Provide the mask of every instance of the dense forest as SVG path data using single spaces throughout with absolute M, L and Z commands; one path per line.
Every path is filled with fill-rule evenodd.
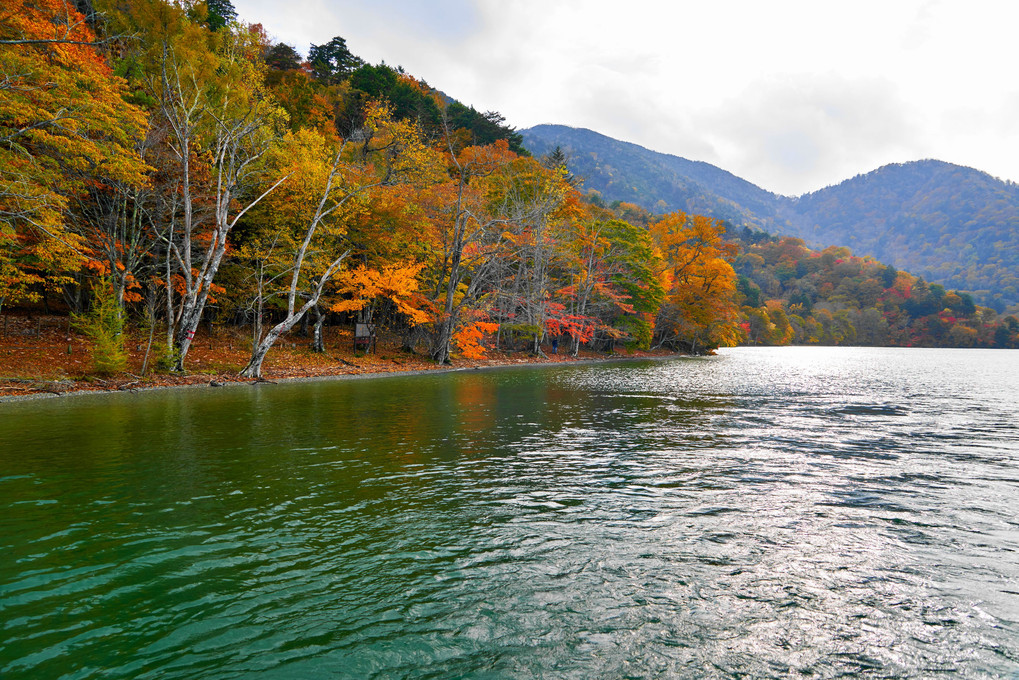
M 745 229 L 735 236 L 742 249 L 734 262 L 742 304 L 742 327 L 747 343 L 770 345 L 793 344 L 982 347 L 1019 347 L 1019 321 L 1013 316 L 1002 316 L 992 309 L 976 305 L 971 294 L 952 291 L 868 257 L 855 257 L 847 247 L 829 247 L 821 251 L 809 249 L 800 238 L 788 237 L 779 238 Z
M 65 310 L 92 341 L 97 371 L 121 370 L 125 324 L 143 328 L 163 366 L 186 371 L 188 352 L 203 321 L 250 327 L 251 357 L 241 374 L 257 378 L 267 354 L 284 335 L 306 326 L 321 352 L 324 323 L 370 323 L 440 363 L 481 356 L 487 346 L 526 348 L 539 355 L 550 341 L 576 352 L 584 345 L 602 349 L 664 347 L 699 353 L 724 344 L 788 342 L 1016 346 L 1016 321 L 975 306 L 972 300 L 841 250 L 814 253 L 802 245 L 679 210 L 657 215 L 631 204 L 582 193 L 559 148 L 533 157 L 501 115 L 458 103 L 400 68 L 364 62 L 338 37 L 301 55 L 290 45 L 273 42 L 261 25 L 239 22 L 230 1 L 102 0 L 80 7 L 66 0 L 13 0 L 3 9 L 0 31 L 0 308 Z
M 539 159 L 524 152 L 519 135 L 495 112 L 478 113 L 396 67 L 364 63 L 339 36 L 302 56 L 287 44 L 273 43 L 260 25 L 239 23 L 230 2 L 170 3 L 163 0 L 97 0 L 86 16 L 65 0 L 16 0 L 4 9 L 0 47 L 4 99 L 0 115 L 0 304 L 3 310 L 18 306 L 66 307 L 111 370 L 116 370 L 124 323 L 147 326 L 165 364 L 180 372 L 203 319 L 252 326 L 252 354 L 244 375 L 258 376 L 266 354 L 281 337 L 312 317 L 315 331 L 331 321 L 370 323 L 402 337 L 406 349 L 428 352 L 439 363 L 484 352 L 483 343 L 528 346 L 538 353 L 548 338 L 562 338 L 564 346 L 648 347 L 651 343 L 696 351 L 739 340 L 732 246 L 721 242 L 722 225 L 681 213 L 635 224 L 617 212 L 583 201 L 556 153 Z

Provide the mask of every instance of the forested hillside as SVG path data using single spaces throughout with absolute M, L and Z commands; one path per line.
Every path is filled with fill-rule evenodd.
M 214 325 L 247 329 L 251 356 L 241 375 L 259 377 L 264 360 L 281 338 L 307 329 L 320 353 L 325 324 L 368 325 L 438 363 L 480 357 L 491 345 L 531 351 L 665 347 L 697 353 L 740 342 L 783 342 L 1016 346 L 1018 325 L 969 298 L 837 248 L 818 252 L 696 212 L 726 215 L 736 224 L 771 224 L 783 200 L 710 165 L 675 159 L 577 130 L 567 153 L 551 144 L 525 152 L 522 137 L 496 112 L 477 112 L 399 68 L 363 62 L 339 36 L 305 54 L 271 40 L 262 25 L 239 22 L 228 0 L 182 5 L 159 0 L 95 0 L 96 13 L 84 17 L 69 0 L 11 0 L 0 31 L 0 313 L 46 311 L 70 314 L 72 327 L 90 340 L 95 372 L 123 371 L 125 328 L 146 339 L 152 364 L 183 373 L 194 338 Z M 1011 193 L 984 210 L 992 182 L 964 197 L 924 201 L 932 186 L 917 179 L 880 204 L 842 190 L 805 197 L 797 206 L 820 216 L 895 205 L 908 193 L 919 212 L 961 202 L 1010 220 Z M 584 156 L 608 183 L 602 192 L 578 189 L 576 160 L 584 143 L 596 146 Z M 618 185 L 661 194 L 651 211 L 607 195 Z M 1008 240 L 973 251 L 1006 262 Z M 975 217 L 972 232 L 991 239 Z
M 969 294 L 953 291 L 867 257 L 856 256 L 846 247 L 829 247 L 821 251 L 808 248 L 800 238 L 786 237 L 779 238 L 745 230 L 732 235 L 740 246 L 740 253 L 734 262 L 742 304 L 743 329 L 747 343 L 770 345 L 795 344 L 984 347 L 1019 347 L 1019 321 L 1013 316 L 1001 316 L 991 308 L 978 306 Z
M 776 232 L 780 226 L 777 201 L 779 197 L 713 165 L 653 151 L 634 144 L 613 139 L 590 130 L 557 125 L 540 125 L 521 131 L 525 147 L 537 154 L 548 154 L 559 148 L 564 155 L 570 171 L 582 180 L 584 190 L 597 192 L 605 202 L 623 201 L 635 204 L 655 213 L 679 210 L 723 219 L 740 226 L 749 225 Z
M 815 244 L 848 246 L 858 253 L 866 254 L 950 287 L 970 291 L 983 303 L 1001 309 L 1019 303 L 1019 185 L 1002 182 L 980 171 L 932 160 L 888 166 L 796 199 L 789 205 L 789 234 L 799 236 Z
M 869 255 L 948 287 L 969 291 L 980 303 L 993 306 L 999 312 L 1019 305 L 1019 187 L 975 170 L 936 161 L 923 161 L 889 166 L 798 198 L 774 195 L 714 166 L 656 152 L 581 129 L 544 125 L 521 131 L 526 145 L 540 154 L 560 146 L 568 160 L 570 170 L 606 202 L 629 201 L 653 212 L 678 208 L 725 220 L 736 226 L 751 226 L 773 233 L 802 237 L 814 247 L 848 246 L 861 255 Z

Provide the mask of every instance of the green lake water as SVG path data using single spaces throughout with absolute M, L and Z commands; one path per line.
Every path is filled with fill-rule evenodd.
M 1019 668 L 1019 352 L 835 348 L 739 348 L 712 357 L 578 366 L 505 369 L 357 380 L 99 395 L 0 404 L 0 679 L 52 678 L 303 678 L 1014 677 Z

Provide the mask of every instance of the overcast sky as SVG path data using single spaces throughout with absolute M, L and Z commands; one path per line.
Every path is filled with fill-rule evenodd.
M 677 0 L 671 2 L 580 0 L 284 0 L 233 0 L 242 21 L 261 22 L 271 36 L 307 54 L 308 47 L 341 35 L 353 53 L 372 63 L 400 64 L 411 74 L 480 111 L 497 110 L 517 129 L 547 122 L 585 128 L 656 150 L 715 164 L 769 190 L 792 195 L 808 192 L 892 162 L 933 158 L 978 168 L 1006 180 L 1019 181 L 1019 2 L 1012 0 Z

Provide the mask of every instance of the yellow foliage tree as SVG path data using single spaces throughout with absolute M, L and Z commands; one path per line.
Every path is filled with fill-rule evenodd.
M 741 336 L 738 320 L 738 307 L 735 300 L 737 277 L 730 263 L 737 253 L 736 246 L 724 240 L 724 228 L 720 220 L 677 212 L 663 217 L 651 225 L 650 230 L 665 260 L 668 295 L 659 315 L 656 330 L 662 344 L 685 348 L 694 353 L 724 345 L 736 344 Z
M 260 377 L 264 357 L 281 335 L 287 332 L 318 304 L 326 287 L 356 246 L 350 239 L 349 222 L 369 209 L 371 195 L 403 180 L 412 181 L 429 172 L 432 158 L 413 124 L 393 120 L 389 107 L 378 102 L 369 108 L 361 135 L 363 142 L 335 141 L 314 130 L 303 130 L 289 135 L 271 160 L 290 180 L 282 190 L 268 197 L 259 214 L 270 230 L 289 232 L 292 245 L 290 265 L 285 278 L 290 283 L 282 293 L 286 298 L 285 318 L 267 331 L 254 345 L 249 363 L 240 373 L 246 377 Z

